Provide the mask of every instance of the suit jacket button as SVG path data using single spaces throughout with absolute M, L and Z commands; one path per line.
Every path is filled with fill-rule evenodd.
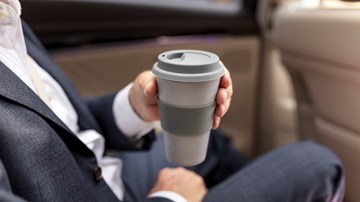
M 95 181 L 99 182 L 102 178 L 102 172 L 101 167 L 97 166 L 95 169 L 94 177 Z

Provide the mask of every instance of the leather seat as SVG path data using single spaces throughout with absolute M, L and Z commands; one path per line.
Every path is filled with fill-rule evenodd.
M 290 73 L 294 87 L 298 108 L 299 134 L 303 139 L 308 138 L 314 139 L 327 146 L 337 153 L 344 165 L 346 178 L 346 188 L 345 201 L 360 201 L 360 193 L 358 189 L 360 185 L 360 137 L 360 10 L 352 9 L 308 9 L 289 5 L 278 10 L 274 19 L 274 39 L 282 54 L 282 61 Z

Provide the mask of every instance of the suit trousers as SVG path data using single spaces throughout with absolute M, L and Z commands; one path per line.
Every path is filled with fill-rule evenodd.
M 307 141 L 291 144 L 274 150 L 248 163 L 241 154 L 234 149 L 226 138 L 218 131 L 213 131 L 210 137 L 208 152 L 207 156 L 204 162 L 197 166 L 189 167 L 187 169 L 193 170 L 204 178 L 209 191 L 203 200 L 206 202 L 234 202 L 238 201 L 243 202 L 279 202 L 332 201 L 336 194 L 338 198 L 337 202 L 342 200 L 343 194 L 343 172 L 341 163 L 336 156 L 328 149 L 318 144 L 311 141 Z M 144 201 L 148 193 L 156 181 L 157 175 L 160 170 L 165 167 L 175 167 L 177 166 L 167 161 L 165 155 L 163 138 L 159 138 L 154 144 L 150 151 L 146 152 L 125 152 L 117 154 L 124 162 L 122 174 L 123 180 L 125 187 L 125 194 L 124 201 Z

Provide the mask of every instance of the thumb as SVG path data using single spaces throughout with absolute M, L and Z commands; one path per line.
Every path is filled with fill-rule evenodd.
M 150 97 L 152 97 L 156 95 L 158 91 L 157 86 L 156 80 L 154 76 L 151 75 L 149 78 L 149 79 L 144 88 L 144 92 L 145 96 Z

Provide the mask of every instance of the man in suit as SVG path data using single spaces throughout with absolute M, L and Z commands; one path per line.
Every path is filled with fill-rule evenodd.
M 20 3 L 16 0 L 0 0 L 0 140 L 0 201 L 146 201 L 261 201 L 328 201 L 341 198 L 342 184 L 342 173 L 341 164 L 334 154 L 325 148 L 312 142 L 299 143 L 278 149 L 245 166 L 244 159 L 216 129 L 230 105 L 232 90 L 230 74 L 227 70 L 225 76 L 221 80 L 216 100 L 217 104 L 214 116 L 214 122 L 206 161 L 198 166 L 187 168 L 177 168 L 165 160 L 162 138 L 156 141 L 150 122 L 159 119 L 156 99 L 157 89 L 155 80 L 149 71 L 143 72 L 128 86 L 117 93 L 85 101 L 78 94 L 67 78 L 53 62 L 46 51 L 28 26 L 20 21 Z M 151 149 L 146 152 L 140 149 Z

